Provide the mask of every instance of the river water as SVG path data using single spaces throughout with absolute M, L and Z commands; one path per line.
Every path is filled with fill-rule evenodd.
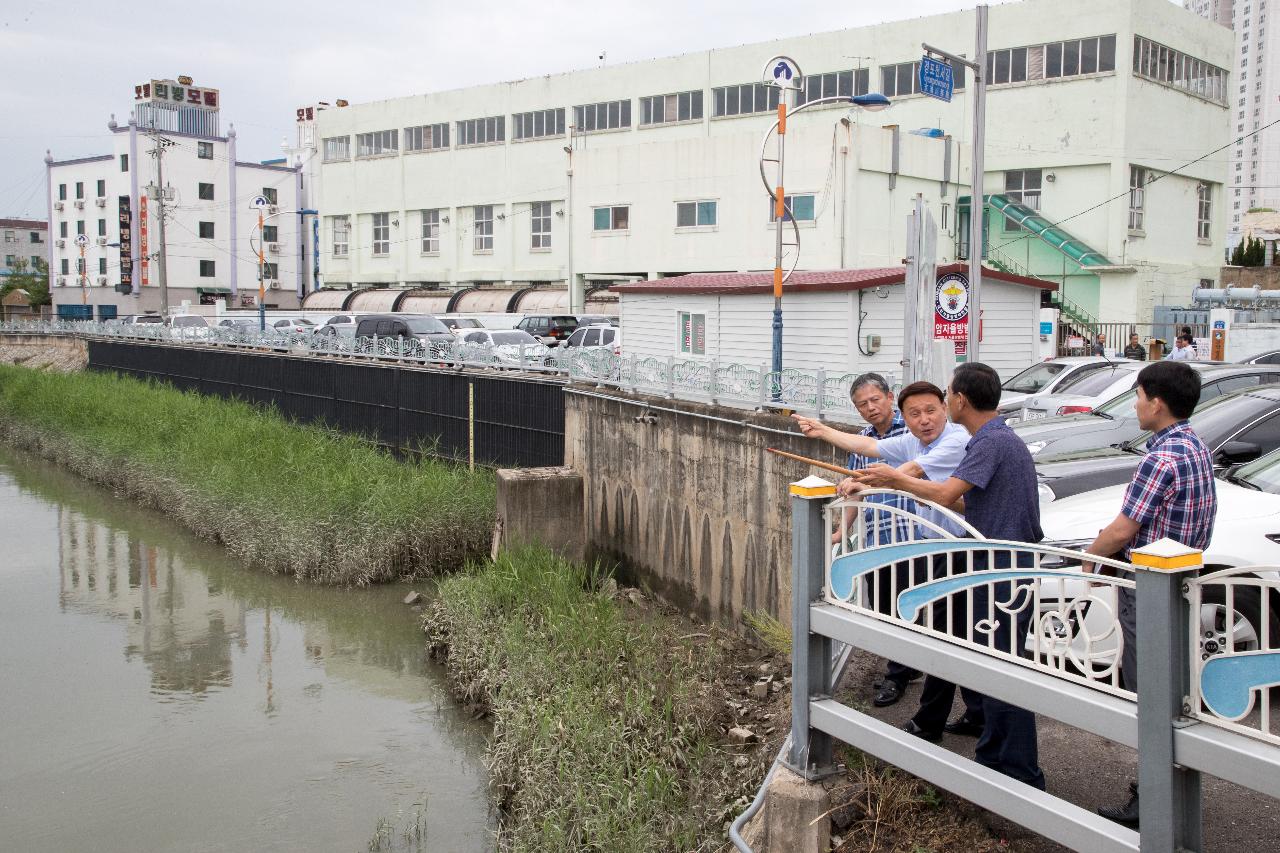
M 406 586 L 347 591 L 307 586 L 241 569 L 217 547 L 187 536 L 165 517 L 136 508 L 66 473 L 0 448 L 0 849 L 16 851 L 341 851 L 481 851 L 493 848 L 483 760 L 485 730 L 454 705 L 444 688 L 441 671 L 427 661 L 415 613 L 401 603 Z

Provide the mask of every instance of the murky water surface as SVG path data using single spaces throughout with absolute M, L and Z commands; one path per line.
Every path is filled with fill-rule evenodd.
M 63 472 L 0 448 L 0 849 L 18 851 L 335 851 L 362 853 L 369 850 L 482 851 L 492 848 L 482 755 L 484 732 L 450 701 L 439 670 L 428 663 L 414 613 L 401 603 L 406 587 L 342 590 L 316 588 L 243 570 L 218 548 L 188 537 L 164 517 L 138 509 Z

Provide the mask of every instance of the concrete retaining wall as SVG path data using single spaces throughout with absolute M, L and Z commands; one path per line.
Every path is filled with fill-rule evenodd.
M 0 363 L 19 364 L 34 368 L 50 368 L 66 371 L 80 370 L 86 368 L 88 357 L 85 339 L 69 335 L 54 335 L 15 333 L 0 333 Z
M 566 388 L 566 463 L 583 475 L 587 555 L 618 563 L 660 595 L 705 619 L 735 623 L 744 611 L 763 610 L 787 621 L 790 608 L 790 526 L 789 483 L 814 472 L 834 480 L 839 477 L 765 452 L 768 446 L 843 465 L 843 457 L 827 445 L 801 437 L 787 417 L 603 390 L 586 385 Z

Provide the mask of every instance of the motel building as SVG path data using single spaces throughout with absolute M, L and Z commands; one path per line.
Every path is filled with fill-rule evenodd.
M 267 164 L 239 161 L 234 127 L 220 132 L 220 92 L 183 79 L 153 80 L 134 86 L 134 105 L 125 124 L 109 121 L 109 151 L 98 156 L 61 160 L 46 156 L 50 216 L 47 258 L 54 310 L 57 317 L 103 319 L 160 310 L 158 163 L 152 152 L 162 145 L 166 226 L 168 300 L 171 313 L 224 299 L 231 308 L 253 308 L 258 304 L 258 212 L 249 206 L 259 195 L 266 200 L 263 240 L 266 304 L 281 308 L 297 308 L 313 277 L 300 235 L 312 227 L 297 215 L 302 190 L 300 171 L 283 163 Z
M 957 67 L 955 97 L 947 104 L 917 91 L 921 42 L 971 55 L 976 16 L 967 11 L 364 104 L 317 104 L 299 111 L 298 161 L 311 157 L 321 224 L 320 283 L 330 289 L 375 288 L 387 293 L 377 304 L 405 304 L 404 291 L 466 311 L 457 294 L 495 292 L 486 305 L 523 305 L 520 293 L 548 291 L 542 310 L 576 309 L 618 285 L 685 275 L 772 270 L 774 245 L 772 207 L 758 170 L 761 143 L 776 116 L 777 93 L 758 81 L 770 56 L 790 55 L 805 73 L 800 102 L 880 91 L 893 101 L 884 112 L 867 112 L 842 104 L 812 108 L 788 122 L 785 186 L 800 238 L 800 271 L 882 269 L 903 263 L 907 214 L 919 193 L 939 225 L 938 264 L 966 259 L 972 75 Z M 1231 32 L 1165 0 L 1026 0 L 990 8 L 985 187 L 988 267 L 1058 285 L 1042 297 L 1073 320 L 1150 323 L 1156 305 L 1186 305 L 1196 287 L 1215 286 L 1224 246 L 1224 158 L 1200 157 L 1229 142 Z M 360 304 L 348 294 L 309 295 L 308 305 Z

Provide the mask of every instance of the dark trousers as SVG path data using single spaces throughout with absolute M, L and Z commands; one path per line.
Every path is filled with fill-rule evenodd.
M 876 571 L 868 580 L 869 592 L 876 611 L 888 615 L 896 615 L 894 595 L 913 585 L 927 581 L 930 577 L 930 565 L 927 559 L 904 561 Z M 920 671 L 891 660 L 886 663 L 886 679 L 895 682 L 900 688 L 921 675 Z
M 1136 644 L 1136 629 L 1137 611 L 1135 589 L 1116 587 L 1117 610 L 1122 636 L 1121 671 L 1122 683 L 1125 689 L 1136 691 L 1138 686 L 1137 649 Z

